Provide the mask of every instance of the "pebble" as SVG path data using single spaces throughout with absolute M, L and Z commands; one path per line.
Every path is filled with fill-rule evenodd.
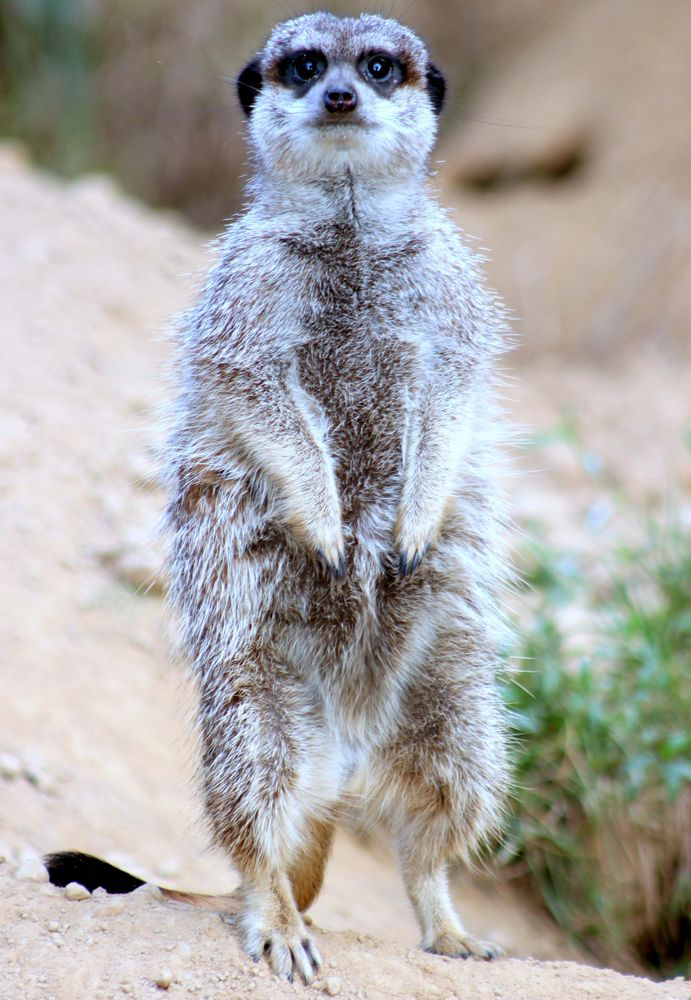
M 67 899 L 75 901 L 90 898 L 90 892 L 78 882 L 71 882 L 66 885 L 63 893 Z
M 172 975 L 171 971 L 166 969 L 161 971 L 154 979 L 154 983 L 158 988 L 168 990 L 172 983 Z
M 23 769 L 22 764 L 17 756 L 9 752 L 2 752 L 0 755 L 0 776 L 5 779 L 12 780 L 20 776 Z
M 341 980 L 337 977 L 327 977 L 324 982 L 323 991 L 330 996 L 335 996 L 341 993 Z
M 55 933 L 60 931 L 60 923 L 56 920 L 50 920 L 47 926 L 48 932 Z
M 54 777 L 49 774 L 39 765 L 30 764 L 24 765 L 23 774 L 26 779 L 40 791 L 48 795 L 53 795 L 57 794 L 57 786 Z
M 22 863 L 16 871 L 15 876 L 18 880 L 36 882 L 48 882 L 49 878 L 48 871 L 39 859 L 28 859 Z

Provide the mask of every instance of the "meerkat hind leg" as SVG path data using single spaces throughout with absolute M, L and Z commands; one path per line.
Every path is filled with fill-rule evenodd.
M 491 662 L 468 622 L 440 635 L 425 664 L 425 670 L 411 682 L 400 704 L 397 733 L 375 761 L 377 793 L 389 807 L 403 881 L 422 930 L 422 948 L 448 956 L 494 958 L 501 949 L 475 939 L 464 930 L 451 902 L 446 867 L 449 860 L 471 850 L 497 828 L 504 796 L 505 770 L 502 722 L 493 689 Z
M 265 953 L 275 974 L 292 982 L 295 969 L 308 985 L 321 966 L 322 960 L 313 938 L 309 932 L 297 908 L 288 874 L 275 871 L 268 873 L 254 875 L 246 879 L 242 886 L 243 904 L 239 920 L 242 931 L 245 948 L 256 963 Z
M 262 951 L 266 953 L 275 973 L 292 980 L 295 967 L 306 982 L 310 982 L 314 973 L 321 967 L 322 959 L 301 915 L 313 902 L 322 886 L 326 864 L 332 845 L 335 827 L 332 819 L 313 819 L 307 821 L 304 841 L 288 868 L 287 879 L 281 875 L 245 882 L 242 893 L 245 903 L 242 921 L 246 945 L 254 961 L 258 960 Z M 265 927 L 273 928 L 268 934 Z
M 424 950 L 433 954 L 462 958 L 479 957 L 488 960 L 498 957 L 502 950 L 496 945 L 476 939 L 464 929 L 451 901 L 445 864 L 438 865 L 435 869 L 425 872 L 420 872 L 418 856 L 414 855 L 401 857 L 401 868 L 406 889 L 423 932 L 421 945 Z

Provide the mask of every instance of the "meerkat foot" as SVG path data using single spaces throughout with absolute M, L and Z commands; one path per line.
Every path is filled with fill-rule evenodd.
M 275 975 L 293 982 L 296 971 L 306 984 L 310 983 L 321 966 L 322 960 L 314 939 L 297 909 L 287 880 L 279 878 L 269 888 L 255 892 L 245 890 L 246 905 L 240 918 L 244 947 L 254 961 L 259 961 L 263 953 L 266 956 Z
M 466 959 L 471 958 L 480 958 L 488 961 L 499 957 L 502 953 L 501 948 L 489 942 L 481 941 L 464 932 L 453 930 L 447 930 L 442 932 L 429 943 L 423 944 L 423 950 L 432 954 Z
M 306 984 L 310 983 L 322 965 L 322 959 L 314 940 L 301 919 L 297 919 L 294 926 L 281 929 L 273 929 L 268 931 L 264 928 L 259 928 L 246 934 L 245 946 L 253 961 L 258 962 L 263 954 L 267 957 L 273 971 L 278 976 L 292 982 L 296 971 Z

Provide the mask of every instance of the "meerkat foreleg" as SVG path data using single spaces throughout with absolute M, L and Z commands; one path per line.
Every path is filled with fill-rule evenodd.
M 276 488 L 282 508 L 282 518 L 300 542 L 312 550 L 333 576 L 341 577 L 346 569 L 340 505 L 333 464 L 313 403 L 300 388 L 294 371 L 286 364 L 275 362 L 258 366 L 256 370 L 238 372 L 225 388 L 224 416 L 235 443 Z
M 400 575 L 407 576 L 415 570 L 430 546 L 438 536 L 445 510 L 451 496 L 458 469 L 469 440 L 468 407 L 459 404 L 459 390 L 455 388 L 454 378 L 452 374 L 444 385 L 436 385 L 425 395 L 412 419 L 404 449 L 404 475 L 402 492 L 394 528 L 394 543 Z

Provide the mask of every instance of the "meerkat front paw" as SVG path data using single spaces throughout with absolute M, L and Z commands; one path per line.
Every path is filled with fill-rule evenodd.
M 346 575 L 346 558 L 339 506 L 335 502 L 321 510 L 315 508 L 310 512 L 305 511 L 289 518 L 289 523 L 295 538 L 311 551 L 324 571 L 334 578 L 341 579 Z
M 346 568 L 346 561 L 345 552 L 342 539 L 341 539 L 324 548 L 320 547 L 316 549 L 318 562 L 323 569 L 334 578 L 339 580 L 345 578 Z
M 341 521 L 340 507 L 334 499 L 320 516 L 315 516 L 309 526 L 311 539 L 319 563 L 323 570 L 332 577 L 339 580 L 344 578 L 346 570 L 346 562 L 345 549 Z
M 397 568 L 399 576 L 403 578 L 411 575 L 419 566 L 422 560 L 428 552 L 436 533 L 434 526 L 427 522 L 412 523 L 399 518 L 394 533 L 394 548 L 397 559 Z
M 418 567 L 429 548 L 430 542 L 414 544 L 408 546 L 399 551 L 398 556 L 398 573 L 400 577 L 404 578 L 411 575 Z
M 481 958 L 485 960 L 493 960 L 502 954 L 501 948 L 489 942 L 480 941 L 463 932 L 452 930 L 446 930 L 433 939 L 429 944 L 423 944 L 423 949 L 427 952 L 433 954 L 466 959 L 473 957 Z

